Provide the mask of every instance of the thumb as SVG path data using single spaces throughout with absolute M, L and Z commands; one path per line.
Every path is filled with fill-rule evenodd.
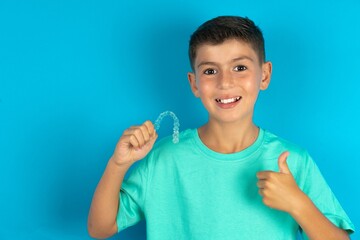
M 284 152 L 279 156 L 278 161 L 279 171 L 280 173 L 291 174 L 291 172 L 286 161 L 287 161 L 287 157 L 289 156 L 289 152 L 287 151 Z

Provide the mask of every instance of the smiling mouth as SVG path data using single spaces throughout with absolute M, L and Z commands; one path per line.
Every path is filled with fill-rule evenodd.
M 239 96 L 237 97 L 225 99 L 222 99 L 218 98 L 214 100 L 217 102 L 223 104 L 227 104 L 237 102 L 243 97 Z

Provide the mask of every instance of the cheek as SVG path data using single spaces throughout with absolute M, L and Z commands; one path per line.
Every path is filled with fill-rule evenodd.
M 205 94 L 211 91 L 212 88 L 211 83 L 212 82 L 206 81 L 199 79 L 197 82 L 197 87 L 199 91 L 200 94 Z
M 246 91 L 250 94 L 255 93 L 253 92 L 258 92 L 260 87 L 260 81 L 257 81 L 257 79 L 246 79 L 243 83 L 243 88 L 247 90 Z

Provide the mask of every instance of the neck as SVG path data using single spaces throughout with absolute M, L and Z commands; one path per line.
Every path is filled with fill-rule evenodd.
M 208 147 L 214 151 L 222 153 L 232 153 L 241 151 L 245 149 L 251 145 L 255 142 L 257 138 L 259 133 L 259 129 L 252 121 L 248 123 L 218 123 L 213 121 L 209 121 L 208 123 L 198 129 L 199 136 L 204 144 Z

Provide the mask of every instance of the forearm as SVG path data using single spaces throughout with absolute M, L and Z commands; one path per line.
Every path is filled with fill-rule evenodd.
M 327 219 L 318 209 L 313 203 L 310 198 L 303 193 L 299 198 L 292 212 L 290 213 L 310 239 L 313 240 L 348 240 L 349 238 L 348 234 L 344 230 L 340 229 Z
M 125 175 L 131 164 L 122 165 L 118 165 L 113 161 L 110 160 L 107 165 L 102 177 L 95 191 L 90 209 L 88 220 L 88 229 L 89 233 L 92 237 L 99 238 L 105 238 L 117 233 L 116 219 L 119 203 L 119 191 Z

